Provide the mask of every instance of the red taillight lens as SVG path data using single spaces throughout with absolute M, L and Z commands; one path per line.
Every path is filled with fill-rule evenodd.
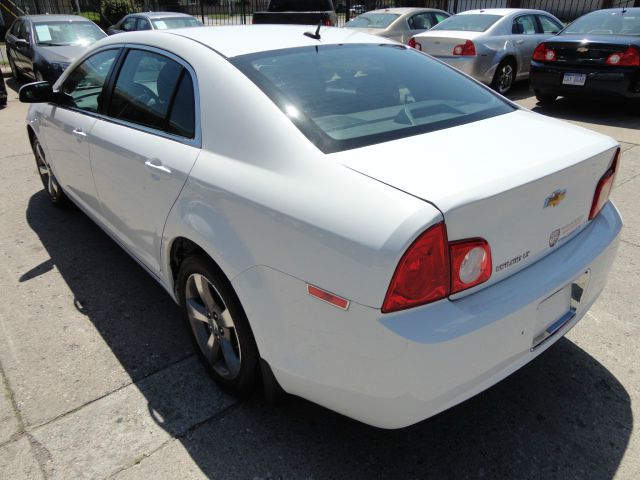
M 450 277 L 446 227 L 443 223 L 439 223 L 426 231 L 414 242 L 404 254 L 397 267 L 386 295 L 382 308 L 382 313 L 387 313 L 405 309 L 420 305 L 444 298 L 449 295 Z
M 323 21 L 323 25 L 326 26 L 332 26 L 331 20 L 329 19 L 324 19 Z
M 589 220 L 591 220 L 597 216 L 607 202 L 614 183 L 618 165 L 619 162 L 620 148 L 618 148 L 615 155 L 610 168 L 605 173 L 600 180 L 597 185 L 589 216 Z
M 408 46 L 415 49 L 422 50 L 422 47 L 420 43 L 418 42 L 413 38 L 411 38 L 408 43 Z
M 547 47 L 545 43 L 541 43 L 535 48 L 533 55 L 533 60 L 547 62 L 553 62 L 557 60 L 555 51 L 552 49 Z
M 629 47 L 625 52 L 620 52 L 609 55 L 606 61 L 606 65 L 617 66 L 640 66 L 640 51 L 633 47 Z
M 456 45 L 453 50 L 453 55 L 468 56 L 476 56 L 476 51 L 475 46 L 472 41 L 468 40 L 462 45 Z
M 491 253 L 488 243 L 482 239 L 472 239 L 451 243 L 449 247 L 451 266 L 451 294 L 459 292 L 485 282 L 490 278 L 492 270 L 491 257 Z

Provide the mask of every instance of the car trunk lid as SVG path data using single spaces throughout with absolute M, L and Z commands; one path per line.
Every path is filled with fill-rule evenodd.
M 605 65 L 607 58 L 612 54 L 626 51 L 632 45 L 628 40 L 608 35 L 590 35 L 587 41 L 581 36 L 559 36 L 545 42 L 548 48 L 552 48 L 556 54 L 556 63 L 559 65 L 584 66 Z
M 456 45 L 464 45 L 467 40 L 472 41 L 479 36 L 482 32 L 445 31 L 438 31 L 436 32 L 428 32 L 415 36 L 415 41 L 421 45 L 421 51 L 437 57 L 442 57 L 453 56 L 453 51 Z
M 350 151 L 335 155 L 347 167 L 433 204 L 443 213 L 450 241 L 479 237 L 489 241 L 492 257 L 492 277 L 482 287 L 496 282 L 516 272 L 556 249 L 586 226 L 597 183 L 611 163 L 617 144 L 608 137 L 522 110 L 482 121 Z

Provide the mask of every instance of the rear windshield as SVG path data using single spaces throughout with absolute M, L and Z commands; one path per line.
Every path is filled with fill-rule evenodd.
M 172 18 L 163 18 L 155 20 L 152 18 L 152 22 L 155 28 L 159 30 L 189 27 L 202 26 L 202 23 L 196 19 L 192 17 L 176 17 Z
M 343 26 L 347 28 L 360 28 L 383 29 L 387 27 L 400 16 L 396 14 L 389 14 L 385 13 L 381 14 L 374 14 L 363 14 L 348 22 Z
M 330 11 L 334 10 L 333 4 L 331 0 L 271 0 L 268 7 L 268 12 L 305 11 Z
M 464 15 L 454 15 L 444 20 L 430 30 L 466 31 L 479 32 L 485 31 L 503 17 L 497 15 L 477 14 L 466 14 Z
M 379 143 L 472 122 L 513 111 L 513 107 L 488 90 L 443 64 L 420 52 L 401 45 L 349 44 L 297 48 L 257 53 L 233 58 L 231 62 L 253 81 L 319 149 L 327 153 Z
M 620 11 L 601 11 L 591 13 L 579 18 L 569 25 L 561 34 L 585 34 L 640 35 L 640 11 L 632 13 L 628 10 L 625 14 Z

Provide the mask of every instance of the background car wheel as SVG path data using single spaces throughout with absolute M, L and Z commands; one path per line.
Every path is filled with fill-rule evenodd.
M 49 164 L 46 159 L 44 152 L 38 140 L 35 136 L 32 142 L 32 147 L 34 154 L 39 175 L 43 184 L 45 190 L 52 204 L 59 207 L 65 207 L 68 203 L 68 199 L 59 184 Z
M 552 94 L 548 93 L 544 93 L 534 89 L 534 93 L 539 103 L 543 105 L 546 105 L 554 103 L 557 98 L 557 95 Z
M 503 95 L 507 93 L 511 88 L 515 80 L 516 72 L 516 66 L 514 61 L 510 59 L 505 59 L 498 65 L 491 84 L 491 87 L 499 93 Z
M 231 285 L 216 265 L 209 258 L 199 255 L 186 258 L 180 266 L 177 281 L 182 314 L 188 325 L 197 353 L 208 372 L 218 385 L 239 394 L 244 395 L 252 391 L 256 383 L 259 365 L 259 353 L 250 326 L 243 309 Z

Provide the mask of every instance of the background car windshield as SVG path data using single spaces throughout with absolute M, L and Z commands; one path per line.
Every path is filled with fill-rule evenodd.
M 577 34 L 601 34 L 624 35 L 640 35 L 640 14 L 635 14 L 628 12 L 624 14 L 619 11 L 612 12 L 608 11 L 601 11 L 586 15 L 576 20 L 563 31 L 560 35 Z
M 351 44 L 308 47 L 265 52 L 237 57 L 230 60 L 261 88 L 306 136 L 319 148 L 326 153 L 364 146 L 463 124 L 512 111 L 513 107 L 483 87 L 468 79 L 453 69 L 415 50 L 399 45 Z
M 485 31 L 495 23 L 502 17 L 497 15 L 473 14 L 468 14 L 464 15 L 457 15 L 450 17 L 433 27 L 431 30 L 467 31 L 480 32 Z
M 152 22 L 155 28 L 159 30 L 168 29 L 190 27 L 200 26 L 202 25 L 197 19 L 190 17 L 176 17 L 172 18 L 165 18 L 154 20 Z
M 399 15 L 393 14 L 388 14 L 367 14 L 361 15 L 343 25 L 348 28 L 377 28 L 382 29 L 387 27 L 400 16 Z
M 40 45 L 89 45 L 106 36 L 93 22 L 44 22 L 34 24 L 36 38 L 36 42 Z

